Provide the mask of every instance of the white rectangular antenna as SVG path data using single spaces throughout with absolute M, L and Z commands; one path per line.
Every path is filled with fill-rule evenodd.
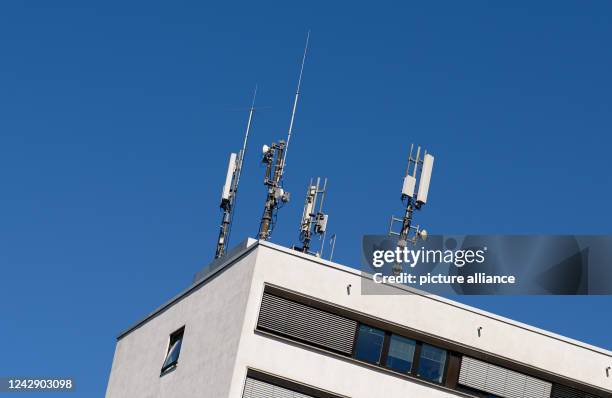
M 425 204 L 427 200 L 428 193 L 432 172 L 434 160 L 433 156 L 427 153 L 424 157 L 422 167 L 417 196 L 417 202 L 421 204 Z
M 312 200 L 307 200 L 304 209 L 303 214 L 303 218 L 309 218 L 314 212 L 315 201 L 316 201 L 317 186 L 314 186 L 311 184 L 308 189 L 308 193 L 307 194 L 308 198 L 312 198 Z
M 412 198 L 414 195 L 414 193 L 416 185 L 416 178 L 410 175 L 406 175 L 403 182 L 402 195 L 405 196 Z
M 221 197 L 222 202 L 230 200 L 230 192 L 232 184 L 232 179 L 237 165 L 236 161 L 237 155 L 236 153 L 231 153 L 230 155 L 225 183 L 223 187 L 222 194 L 222 199 Z
M 315 229 L 316 233 L 321 234 L 325 233 L 328 220 L 328 215 L 326 214 L 318 214 L 316 220 Z

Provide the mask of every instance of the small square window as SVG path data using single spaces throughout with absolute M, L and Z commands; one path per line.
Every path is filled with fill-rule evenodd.
M 355 358 L 364 361 L 376 364 L 380 364 L 381 354 L 385 335 L 384 331 L 365 325 L 360 325 L 358 333 L 355 354 Z
M 179 357 L 184 333 L 184 326 L 170 335 L 168 349 L 161 371 L 162 375 L 166 371 L 176 366 L 178 362 Z
M 425 379 L 439 383 L 441 383 L 444 374 L 447 352 L 443 349 L 426 344 L 423 344 L 420 355 L 417 375 Z
M 390 337 L 388 354 L 386 364 L 388 368 L 404 373 L 408 373 L 411 371 L 415 352 L 416 342 L 413 340 L 394 334 Z

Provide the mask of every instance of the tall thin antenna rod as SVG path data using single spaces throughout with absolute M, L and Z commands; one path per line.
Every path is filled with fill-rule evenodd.
M 223 257 L 225 255 L 229 239 L 233 217 L 233 212 L 236 204 L 238 187 L 248 140 L 248 138 L 253 118 L 255 101 L 257 93 L 257 84 L 254 90 L 252 102 L 249 112 L 245 135 L 242 148 L 238 154 L 232 153 L 231 152 L 225 184 L 223 188 L 221 202 L 220 206 L 223 210 L 223 214 L 215 254 L 216 259 Z
M 334 253 L 336 241 L 337 235 L 335 234 L 333 234 L 330 239 L 331 248 L 331 252 L 329 257 L 329 261 L 332 261 Z
M 287 154 L 290 141 L 292 135 L 292 131 L 299 98 L 302 78 L 304 67 L 308 49 L 309 43 L 310 29 L 307 34 L 306 42 L 303 55 L 299 76 L 297 88 L 294 99 L 294 102 L 290 122 L 286 144 L 283 157 L 282 166 L 284 168 L 286 161 Z
M 237 188 L 242 170 L 242 166 L 246 149 L 247 143 L 252 121 L 255 108 L 255 103 L 258 87 L 256 83 L 254 90 L 252 102 L 249 112 L 249 115 L 242 149 L 241 154 L 239 161 L 239 167 L 237 171 L 236 184 L 236 188 Z

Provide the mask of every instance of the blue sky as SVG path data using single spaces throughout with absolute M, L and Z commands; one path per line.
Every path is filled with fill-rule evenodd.
M 610 234 L 612 93 L 611 3 L 570 1 L 501 3 L 484 1 L 419 3 L 287 2 L 131 2 L 25 1 L 0 4 L 0 269 L 0 332 L 5 360 L 0 363 L 0 375 L 66 375 L 76 377 L 80 396 L 104 395 L 117 333 L 189 284 L 192 275 L 212 258 L 219 219 L 218 201 L 229 152 L 239 150 L 252 89 L 259 83 L 258 106 L 245 165 L 232 243 L 255 235 L 265 196 L 258 148 L 285 136 L 305 33 L 312 28 L 311 45 L 286 173 L 286 185 L 294 200 L 283 209 L 272 241 L 285 245 L 295 244 L 305 185 L 311 176 L 328 176 L 329 230 L 338 234 L 335 261 L 358 265 L 360 237 L 366 233 L 385 233 L 389 216 L 400 212 L 399 190 L 410 142 L 424 145 L 437 156 L 429 203 L 418 219 L 432 234 L 507 233 Z M 610 349 L 610 297 L 476 297 L 461 301 Z

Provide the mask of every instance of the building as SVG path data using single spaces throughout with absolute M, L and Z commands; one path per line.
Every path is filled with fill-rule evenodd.
M 214 262 L 198 274 L 189 288 L 119 335 L 106 394 L 107 398 L 191 397 L 236 398 L 339 398 L 474 397 L 545 398 L 612 397 L 612 352 L 507 319 L 439 297 L 412 290 L 404 286 L 384 286 L 390 294 L 371 296 L 360 295 L 361 283 L 372 283 L 371 279 L 357 270 L 266 242 L 248 239 L 221 260 Z

